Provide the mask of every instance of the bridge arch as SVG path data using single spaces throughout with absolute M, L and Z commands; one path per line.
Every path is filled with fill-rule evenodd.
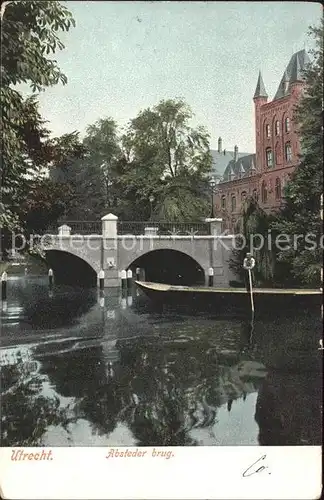
M 52 268 L 54 273 L 55 282 L 59 284 L 77 285 L 88 286 L 92 287 L 97 285 L 97 271 L 89 260 L 74 253 L 59 249 L 53 248 L 45 250 L 46 261 L 50 268 Z
M 42 247 L 45 252 L 54 251 L 60 251 L 68 253 L 85 261 L 94 271 L 94 272 L 99 273 L 100 269 L 100 260 L 101 251 L 99 246 L 96 250 L 87 247 L 86 242 L 82 242 L 78 243 L 78 241 L 67 238 L 66 239 L 52 238 L 48 241 L 42 241 Z
M 166 248 L 168 249 L 157 249 L 149 251 L 137 257 L 133 260 L 127 263 L 124 269 L 132 269 L 134 274 L 137 267 L 141 268 L 144 272 L 146 281 L 174 284 L 183 285 L 201 285 L 205 284 L 205 273 L 204 269 L 199 262 L 190 255 L 182 251 Z

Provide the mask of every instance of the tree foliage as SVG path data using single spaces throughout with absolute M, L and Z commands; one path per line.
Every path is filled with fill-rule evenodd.
M 116 182 L 117 172 L 116 167 L 120 154 L 117 132 L 117 124 L 112 118 L 104 118 L 87 127 L 85 138 L 81 141 L 77 132 L 63 136 L 57 140 L 58 152 L 62 154 L 60 162 L 56 157 L 55 167 L 51 168 L 51 179 L 69 187 L 70 193 L 69 202 L 66 206 L 65 215 L 68 219 L 76 219 L 93 220 L 98 219 L 115 208 L 118 203 L 117 199 Z
M 61 167 L 51 172 L 71 187 L 73 203 L 69 205 L 66 217 L 72 219 L 97 219 L 111 211 L 124 220 L 149 220 L 151 213 L 151 204 L 156 219 L 176 221 L 194 220 L 208 213 L 208 202 L 206 196 L 207 175 L 210 170 L 211 161 L 207 133 L 201 128 L 193 129 L 187 124 L 192 115 L 188 106 L 182 101 L 171 101 L 162 101 L 152 109 L 145 110 L 130 122 L 127 132 L 119 138 L 116 122 L 111 117 L 101 119 L 87 128 L 82 144 L 84 155 L 69 168 Z
M 118 176 L 117 167 L 117 163 L 120 157 L 120 151 L 119 140 L 117 132 L 117 124 L 111 117 L 98 120 L 95 124 L 88 126 L 83 144 L 87 151 L 85 162 L 85 167 L 97 173 L 97 177 L 100 184 L 100 190 L 103 202 L 103 211 L 108 212 L 115 209 L 118 204 L 118 193 L 116 185 L 116 181 Z
M 1 202 L 2 208 L 0 216 L 0 224 L 9 229 L 13 229 L 17 226 L 22 226 L 22 220 L 20 217 L 20 208 L 21 202 L 30 188 L 31 178 L 36 175 L 39 175 L 43 163 L 42 158 L 42 146 L 49 133 L 41 116 L 38 109 L 38 104 L 34 95 L 25 99 L 15 90 L 15 99 L 11 102 L 15 107 L 14 117 L 20 115 L 15 124 L 2 115 L 2 129 L 3 133 L 2 140 L 1 163 Z
M 47 177 L 39 179 L 31 184 L 29 191 L 26 198 L 22 203 L 21 207 L 21 211 L 25 214 L 24 219 L 24 228 L 27 234 L 35 232 L 42 232 L 55 223 L 65 213 L 66 209 L 69 205 L 71 198 L 71 188 L 67 185 L 59 185 Z
M 56 33 L 60 31 L 68 31 L 74 21 L 69 11 L 59 1 L 30 1 L 19 0 L 13 1 L 1 2 L 1 101 L 2 113 L 1 117 L 2 149 L 1 153 L 2 161 L 1 168 L 2 194 L 0 220 L 1 226 L 11 229 L 19 224 L 19 216 L 16 210 L 16 203 L 21 198 L 23 186 L 29 191 L 28 175 L 34 169 L 38 167 L 38 162 L 44 159 L 41 152 L 44 141 L 49 136 L 43 121 L 40 116 L 35 95 L 25 99 L 15 86 L 24 83 L 30 85 L 32 92 L 41 91 L 48 86 L 54 85 L 60 82 L 65 84 L 67 80 L 52 57 L 56 50 L 64 48 Z
M 233 252 L 233 256 L 230 262 L 230 267 L 243 282 L 246 277 L 246 272 L 242 266 L 247 252 L 253 253 L 256 263 L 253 272 L 256 284 L 261 285 L 268 285 L 272 283 L 275 275 L 275 254 L 269 239 L 269 233 L 271 217 L 260 207 L 257 200 L 253 197 L 249 197 L 245 201 L 242 207 L 241 214 L 236 225 L 236 233 L 238 233 L 236 248 Z
M 19 0 L 17 1 L 6 2 L 6 7 L 2 21 L 2 65 L 1 69 L 2 82 L 5 87 L 23 82 L 31 85 L 33 92 L 42 90 L 46 87 L 61 82 L 65 84 L 67 80 L 66 76 L 60 71 L 55 60 L 48 56 L 55 53 L 57 49 L 63 49 L 64 45 L 59 39 L 56 33 L 60 31 L 67 31 L 75 23 L 68 9 L 58 1 L 41 1 Z
M 163 100 L 152 108 L 146 109 L 130 122 L 127 132 L 122 139 L 122 143 L 125 162 L 120 182 L 125 186 L 125 195 L 135 202 L 139 216 L 147 218 L 150 209 L 149 198 L 153 198 L 155 217 L 172 221 L 181 220 L 186 220 L 206 215 L 207 203 L 204 191 L 206 187 L 206 179 L 211 167 L 211 158 L 209 146 L 209 136 L 203 127 L 193 128 L 188 124 L 193 115 L 188 105 L 182 100 Z
M 322 233 L 322 223 L 320 219 L 320 198 L 323 191 L 323 44 L 323 17 L 320 26 L 310 28 L 310 35 L 314 37 L 316 44 L 312 52 L 313 58 L 311 63 L 305 71 L 305 78 L 306 84 L 305 91 L 296 109 L 294 120 L 298 123 L 302 150 L 301 160 L 293 173 L 285 191 L 285 204 L 272 226 L 277 233 L 288 234 L 293 241 L 294 235 L 304 235 L 298 241 L 298 245 L 291 246 L 289 250 L 283 250 L 278 253 L 278 260 L 290 267 L 292 276 L 301 283 L 318 286 L 320 278 L 320 269 L 322 265 L 322 251 L 319 246 L 319 240 Z M 312 248 L 305 240 L 306 234 L 313 235 L 313 239 L 317 241 L 316 249 Z

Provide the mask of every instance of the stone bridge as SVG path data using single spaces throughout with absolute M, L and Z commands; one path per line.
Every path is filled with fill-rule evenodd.
M 40 238 L 39 244 L 44 251 L 47 257 L 51 254 L 61 252 L 82 260 L 92 269 L 93 275 L 97 276 L 100 270 L 104 270 L 104 281 L 105 287 L 117 287 L 121 285 L 120 271 L 130 269 L 141 268 L 141 279 L 151 280 L 146 272 L 146 268 L 150 267 L 154 275 L 164 265 L 171 265 L 172 258 L 176 256 L 176 261 L 182 270 L 182 274 L 191 267 L 195 270 L 195 280 L 201 284 L 207 283 L 208 276 L 212 267 L 214 278 L 214 287 L 228 286 L 229 282 L 235 278 L 229 267 L 229 261 L 234 244 L 234 235 L 221 235 L 222 219 L 206 219 L 204 223 L 193 225 L 187 224 L 185 230 L 178 224 L 168 225 L 172 230 L 163 230 L 163 223 L 140 223 L 142 227 L 132 230 L 132 223 L 125 224 L 118 222 L 118 218 L 112 214 L 108 214 L 97 223 L 95 232 L 93 224 L 88 231 L 82 228 L 77 235 L 70 225 L 65 224 L 59 227 L 57 234 L 48 233 Z

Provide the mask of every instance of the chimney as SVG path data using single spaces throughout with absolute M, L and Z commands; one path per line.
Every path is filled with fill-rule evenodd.
M 237 162 L 238 158 L 238 147 L 239 146 L 235 145 L 234 150 L 234 162 Z
M 220 136 L 218 139 L 218 153 L 221 153 L 222 149 L 222 139 Z

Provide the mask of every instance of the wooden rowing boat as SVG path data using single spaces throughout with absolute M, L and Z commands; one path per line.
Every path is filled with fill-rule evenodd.
M 176 304 L 187 303 L 195 303 L 196 305 L 211 304 L 220 306 L 222 310 L 226 310 L 239 308 L 250 309 L 250 296 L 245 288 L 230 288 L 202 287 L 180 286 L 158 283 L 135 281 L 136 285 L 151 299 L 159 302 Z M 322 292 L 318 289 L 285 289 L 263 288 L 254 288 L 253 294 L 256 311 L 259 308 L 269 310 L 276 314 L 279 308 L 284 311 L 292 308 L 296 310 L 300 308 L 305 309 L 314 309 L 319 311 L 322 303 Z

